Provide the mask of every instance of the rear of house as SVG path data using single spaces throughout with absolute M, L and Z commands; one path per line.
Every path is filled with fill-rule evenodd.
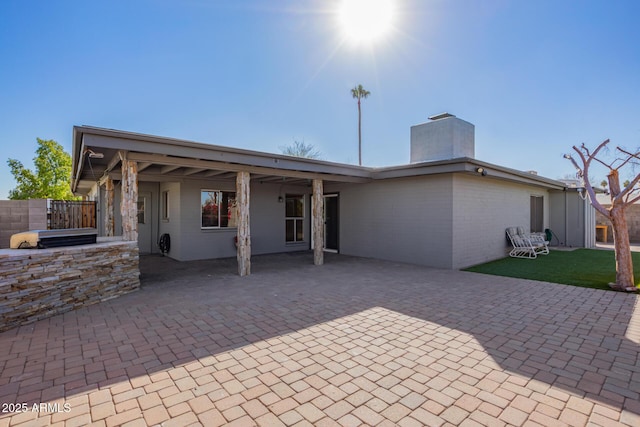
M 237 256 L 238 221 L 250 222 L 250 253 L 259 254 L 318 249 L 318 241 L 321 249 L 351 255 L 411 263 L 440 268 L 457 269 L 505 256 L 506 244 L 504 231 L 507 226 L 522 225 L 538 232 L 555 225 L 554 220 L 563 216 L 557 210 L 569 208 L 552 202 L 568 191 L 562 182 L 480 161 L 474 158 L 474 126 L 446 113 L 411 129 L 411 163 L 395 167 L 371 168 L 243 150 L 133 133 L 89 127 L 74 127 L 74 191 L 97 201 L 99 208 L 99 230 L 102 235 L 120 235 L 123 228 L 122 201 L 135 197 L 137 240 L 141 253 L 159 253 L 158 241 L 163 234 L 170 236 L 170 248 L 167 255 L 180 261 Z M 240 218 L 236 186 L 239 172 L 249 172 L 248 219 Z M 136 193 L 123 191 L 123 159 L 136 164 Z M 313 204 L 322 204 L 319 217 L 314 213 Z M 590 246 L 593 242 L 583 239 L 580 246 Z M 314 185 L 320 185 L 321 193 L 314 193 Z M 85 155 L 92 152 L 102 156 Z

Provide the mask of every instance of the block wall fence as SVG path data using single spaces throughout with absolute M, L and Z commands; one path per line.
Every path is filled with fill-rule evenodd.
M 627 224 L 629 231 L 629 238 L 632 243 L 640 243 L 640 204 L 634 204 L 626 209 Z M 596 211 L 596 224 L 608 225 L 608 230 L 607 237 L 608 243 L 613 243 L 613 233 L 611 227 L 611 222 L 599 212 Z M 601 242 L 602 236 L 601 231 L 597 235 L 597 240 Z M 610 205 L 602 205 L 606 208 L 610 207 Z
M 10 237 L 14 234 L 21 232 L 32 230 L 47 230 L 47 199 L 34 199 L 32 200 L 0 200 L 0 249 L 9 248 L 10 244 Z

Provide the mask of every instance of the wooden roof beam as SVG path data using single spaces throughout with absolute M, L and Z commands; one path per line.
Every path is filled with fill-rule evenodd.
M 182 166 L 174 164 L 165 164 L 165 166 L 160 169 L 160 171 L 162 174 L 166 174 L 173 171 L 178 169 L 182 167 Z M 159 163 L 157 162 L 152 162 L 155 163 Z
M 253 174 L 272 175 L 291 178 L 308 179 L 322 179 L 326 181 L 351 182 L 359 183 L 366 182 L 370 182 L 372 178 L 366 178 L 347 175 L 339 175 L 327 173 L 320 173 L 256 166 L 244 165 L 215 161 L 186 158 L 143 153 L 129 152 L 127 157 L 131 160 L 141 162 L 151 162 L 166 166 L 160 170 L 164 173 L 183 167 L 200 168 L 208 170 L 216 170 L 236 173 L 240 171 L 245 171 Z
M 184 171 L 183 175 L 186 176 L 193 175 L 197 173 L 205 171 L 207 169 L 201 168 L 188 168 Z

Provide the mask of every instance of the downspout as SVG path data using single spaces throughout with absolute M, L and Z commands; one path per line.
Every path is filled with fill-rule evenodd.
M 77 168 L 75 176 L 72 176 L 71 189 L 72 193 L 76 193 L 78 183 L 80 179 L 81 174 L 82 174 L 84 159 L 84 144 L 82 144 L 80 154 L 78 155 L 77 162 Z
M 568 229 L 569 225 L 568 212 L 568 192 L 566 188 L 565 191 L 565 210 L 564 208 L 565 214 L 565 227 L 564 246 L 567 247 L 568 245 Z
M 151 253 L 153 254 L 156 249 L 159 248 L 159 241 L 161 234 L 160 230 L 162 211 L 162 206 L 163 202 L 161 183 L 158 183 L 158 197 L 156 197 L 157 201 L 157 212 L 156 219 L 157 225 L 155 238 L 155 246 L 152 247 Z M 168 205 L 167 208 L 168 210 Z
M 585 200 L 583 204 L 584 226 L 583 235 L 584 242 L 582 247 L 590 247 L 591 237 L 590 239 L 591 219 L 588 210 L 589 203 Z M 595 230 L 595 227 L 592 228 Z

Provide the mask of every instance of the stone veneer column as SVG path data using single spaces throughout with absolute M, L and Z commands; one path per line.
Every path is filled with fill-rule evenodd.
M 121 188 L 122 186 L 121 208 L 123 236 L 123 240 L 128 241 L 138 241 L 137 218 L 138 185 L 137 180 L 137 163 L 134 161 L 129 161 L 126 157 L 126 153 L 121 153 L 122 165 L 122 175 Z
M 105 236 L 114 236 L 114 185 L 113 180 L 108 176 L 105 183 L 105 198 L 106 196 L 105 205 L 104 216 L 105 224 Z
M 237 250 L 238 272 L 240 276 L 250 275 L 251 267 L 251 250 L 250 227 L 250 217 L 249 213 L 250 203 L 250 176 L 249 172 L 241 171 L 237 173 L 236 186 L 236 198 L 238 213 L 237 240 Z
M 313 196 L 312 225 L 313 239 L 314 261 L 314 265 L 322 265 L 324 262 L 323 252 L 324 244 L 324 214 L 323 180 L 318 179 L 313 179 L 313 191 L 312 198 Z

